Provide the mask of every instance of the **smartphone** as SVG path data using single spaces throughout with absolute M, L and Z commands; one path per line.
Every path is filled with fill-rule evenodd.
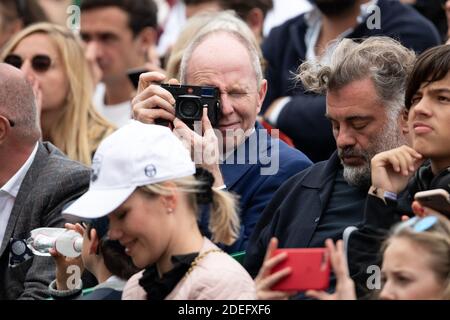
M 414 197 L 422 206 L 430 208 L 439 212 L 450 218 L 450 195 L 446 190 L 442 189 L 435 189 L 426 191 L 417 192 Z
M 329 287 L 330 275 L 330 263 L 326 248 L 282 248 L 275 250 L 273 255 L 277 255 L 283 252 L 287 252 L 287 257 L 275 267 L 272 269 L 271 274 L 287 267 L 291 267 L 291 274 L 285 277 L 272 287 L 272 290 L 287 291 L 325 290 Z
M 142 73 L 148 72 L 148 70 L 144 68 L 137 68 L 135 69 L 130 69 L 127 71 L 127 75 L 129 79 L 133 85 L 136 90 L 138 87 L 139 82 L 139 78 Z

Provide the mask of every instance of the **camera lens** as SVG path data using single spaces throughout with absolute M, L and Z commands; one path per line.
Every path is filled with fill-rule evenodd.
M 199 107 L 197 101 L 189 99 L 181 102 L 179 108 L 181 113 L 183 117 L 188 118 L 193 118 L 199 115 Z

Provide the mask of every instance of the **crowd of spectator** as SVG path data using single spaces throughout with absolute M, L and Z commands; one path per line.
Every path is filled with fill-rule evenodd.
M 450 49 L 449 40 L 450 1 L 392 0 L 303 0 L 286 10 L 286 0 L 102 0 L 56 1 L 0 0 L 0 299 L 165 300 L 311 299 L 330 300 L 379 299 L 402 300 L 421 299 L 450 300 Z M 325 288 L 305 287 L 303 283 L 293 283 L 295 290 L 279 286 L 299 272 L 287 249 L 322 248 L 331 270 Z M 41 227 L 68 229 L 83 235 L 80 257 L 66 257 L 54 247 L 42 256 L 30 249 L 30 232 Z M 434 191 L 434 202 L 422 203 L 416 193 Z M 70 270 L 77 269 L 78 279 L 73 283 Z M 308 270 L 310 279 L 324 270 Z M 377 270 L 375 285 L 371 285 L 372 271 Z

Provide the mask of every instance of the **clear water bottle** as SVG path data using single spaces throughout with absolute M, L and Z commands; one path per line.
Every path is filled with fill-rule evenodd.
M 31 236 L 27 240 L 27 245 L 34 254 L 40 256 L 51 256 L 49 250 L 52 248 L 62 255 L 73 258 L 77 257 L 81 254 L 83 242 L 83 238 L 78 232 L 62 228 L 39 228 L 31 231 Z

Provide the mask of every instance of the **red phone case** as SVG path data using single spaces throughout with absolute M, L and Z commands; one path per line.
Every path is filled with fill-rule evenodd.
M 272 273 L 276 272 L 286 267 L 291 267 L 291 274 L 282 279 L 272 287 L 272 290 L 289 291 L 323 290 L 329 288 L 330 268 L 330 264 L 325 248 L 295 248 L 285 249 L 282 248 L 275 250 L 274 255 L 284 252 L 287 252 L 287 258 L 272 269 Z

